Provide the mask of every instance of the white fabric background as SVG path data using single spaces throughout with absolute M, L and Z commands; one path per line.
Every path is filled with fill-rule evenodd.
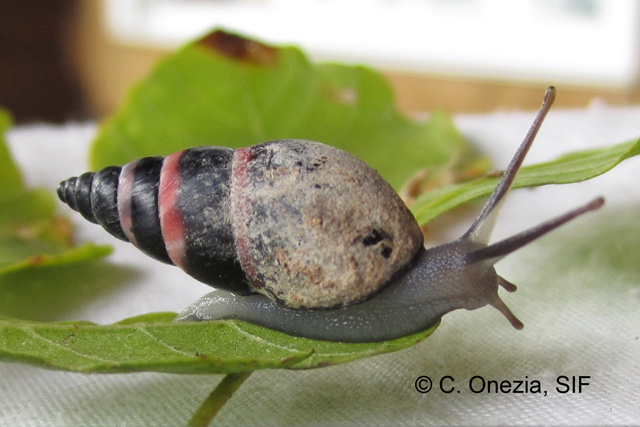
M 497 265 L 500 274 L 520 286 L 517 293 L 502 296 L 525 325 L 524 331 L 516 332 L 498 312 L 490 308 L 448 314 L 434 335 L 413 348 L 344 365 L 309 371 L 263 371 L 254 373 L 220 413 L 215 425 L 350 425 L 640 424 L 640 158 L 629 160 L 606 175 L 585 183 L 515 191 L 509 198 L 499 220 L 494 239 L 501 238 L 546 219 L 598 195 L 606 195 L 606 207 L 515 253 Z M 0 363 L 0 426 L 170 426 L 183 424 L 222 376 L 186 376 L 150 373 L 105 375 L 87 375 L 52 371 L 16 364 Z M 51 300 L 51 310 L 57 320 L 84 319 L 105 323 L 146 312 L 165 310 L 178 311 L 209 290 L 173 268 L 150 260 L 127 244 L 117 242 L 100 229 L 61 207 L 77 223 L 79 240 L 114 244 L 116 251 L 96 272 L 87 276 L 87 286 L 77 290 L 82 299 L 77 306 Z M 585 110 L 555 110 L 550 113 L 526 163 L 548 160 L 568 151 L 617 143 L 640 136 L 640 108 L 617 108 L 595 103 Z M 72 124 L 62 127 L 41 125 L 17 128 L 9 132 L 10 145 L 30 184 L 54 189 L 59 181 L 87 170 L 87 146 L 96 129 L 93 125 Z M 456 121 L 463 132 L 495 159 L 496 168 L 505 166 L 533 120 L 533 112 L 502 112 L 486 115 L 457 116 Z M 464 385 L 475 374 L 488 379 L 539 380 L 549 395 L 523 394 L 473 394 Z M 424 374 L 437 381 L 446 374 L 452 376 L 460 393 L 446 394 L 433 390 L 425 395 L 414 391 L 414 380 Z M 557 375 L 590 375 L 590 385 L 580 394 L 558 394 L 554 390 Z M 458 233 L 471 223 L 471 215 L 456 215 Z M 443 220 L 430 227 L 439 239 L 447 237 L 440 232 Z M 113 277 L 125 277 L 124 285 L 108 286 Z

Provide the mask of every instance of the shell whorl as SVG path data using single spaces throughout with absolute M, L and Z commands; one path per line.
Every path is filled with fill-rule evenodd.
M 117 209 L 117 199 L 118 179 L 122 167 L 112 166 L 97 172 L 88 172 L 77 177 L 73 177 L 61 182 L 58 187 L 57 194 L 62 201 L 78 212 L 86 219 L 101 226 L 112 235 L 123 241 L 129 241 L 121 227 Z
M 415 219 L 394 190 L 376 171 L 359 159 L 343 151 L 321 143 L 301 140 L 278 140 L 236 150 L 233 165 L 232 206 L 236 245 L 243 268 L 256 290 L 292 308 L 328 308 L 351 305 L 367 299 L 381 291 L 398 272 L 405 269 L 423 246 L 423 235 Z

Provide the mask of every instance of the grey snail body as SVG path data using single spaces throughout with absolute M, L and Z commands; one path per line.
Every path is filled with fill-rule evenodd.
M 120 173 L 118 182 L 109 184 L 107 194 L 118 210 L 100 199 L 100 182 L 96 185 L 94 176 L 63 181 L 59 188 L 60 198 L 109 231 L 117 220 L 95 219 L 103 214 L 101 208 L 119 216 L 122 233 L 116 225 L 113 235 L 122 234 L 139 247 L 166 262 L 172 262 L 196 278 L 219 289 L 199 299 L 180 314 L 177 321 L 199 321 L 239 319 L 298 336 L 330 341 L 367 342 L 390 340 L 424 330 L 438 323 L 444 314 L 460 308 L 471 310 L 492 304 L 519 330 L 523 326 L 497 295 L 500 286 L 513 293 L 517 287 L 496 274 L 494 264 L 508 254 L 582 214 L 599 208 L 604 202 L 602 197 L 514 236 L 490 245 L 489 239 L 500 206 L 515 177 L 554 98 L 556 90 L 549 88 L 538 116 L 479 216 L 460 239 L 425 250 L 417 223 L 387 183 L 367 165 L 344 152 L 318 143 L 298 140 L 282 140 L 234 151 L 215 147 L 212 160 L 195 162 L 206 169 L 214 164 L 223 171 L 202 172 L 199 186 L 180 178 L 186 172 L 175 164 L 184 154 L 153 161 L 157 170 L 146 183 L 158 182 L 155 196 L 145 195 L 145 209 L 120 208 L 123 197 L 138 198 L 135 193 L 137 174 L 132 179 Z M 245 156 L 249 160 L 259 157 L 256 153 L 267 153 L 263 161 L 243 163 L 220 161 L 221 157 Z M 195 199 L 201 213 L 213 206 L 215 212 L 199 218 L 182 200 Z M 134 228 L 141 211 L 142 219 L 155 214 L 139 237 Z M 189 234 L 187 230 L 200 230 L 200 242 Z M 193 266 L 187 258 L 193 253 L 201 265 Z M 225 183 L 216 190 L 210 189 L 222 176 Z M 154 241 L 151 250 L 141 246 Z M 140 165 L 124 166 L 125 172 Z M 275 184 L 278 177 L 288 184 Z M 292 195 L 292 189 L 305 193 Z M 210 225 L 211 216 L 218 221 Z M 79 200 L 94 197 L 95 201 Z

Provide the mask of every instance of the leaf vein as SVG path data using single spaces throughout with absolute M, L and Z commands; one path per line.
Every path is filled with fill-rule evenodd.
M 243 329 L 235 323 L 230 323 L 234 328 L 243 335 L 260 343 L 269 346 L 282 350 L 291 351 L 300 351 L 299 349 L 294 347 L 284 346 L 268 341 L 261 337 L 253 334 Z
M 145 327 L 142 327 L 138 330 L 150 338 L 156 343 L 164 347 L 177 354 L 183 355 L 192 358 L 194 354 L 190 354 L 179 349 L 171 345 L 159 338 L 153 334 Z
M 80 357 L 90 360 L 105 363 L 112 363 L 116 362 L 115 360 L 102 358 L 75 350 L 56 341 L 50 339 L 39 333 L 35 330 L 31 328 L 24 328 L 23 330 L 29 335 L 44 342 Z

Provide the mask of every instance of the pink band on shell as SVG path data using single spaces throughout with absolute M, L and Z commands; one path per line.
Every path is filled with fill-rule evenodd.
M 165 158 L 162 167 L 160 175 L 159 199 L 159 217 L 163 239 L 168 256 L 175 265 L 183 269 L 185 268 L 186 243 L 185 242 L 185 229 L 184 220 L 177 206 L 180 187 L 180 182 L 181 172 L 179 163 L 184 151 L 180 151 Z

